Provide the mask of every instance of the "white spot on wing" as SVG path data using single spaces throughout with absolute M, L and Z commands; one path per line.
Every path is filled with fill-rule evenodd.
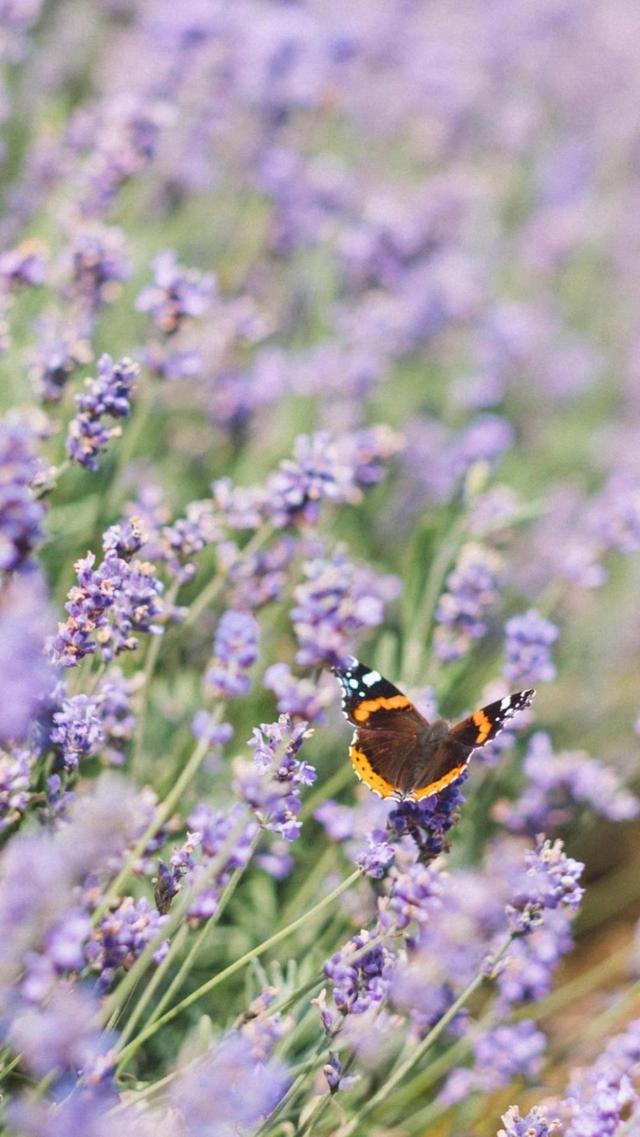
M 381 680 L 381 676 L 378 672 L 374 670 L 367 673 L 362 677 L 362 681 L 366 687 L 370 687 Z

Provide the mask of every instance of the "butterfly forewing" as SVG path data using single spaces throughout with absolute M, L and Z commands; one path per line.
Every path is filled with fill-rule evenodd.
M 448 736 L 451 740 L 473 748 L 481 746 L 495 737 L 502 729 L 505 722 L 517 712 L 523 710 L 529 706 L 535 694 L 535 690 L 530 689 L 512 694 L 485 706 L 451 727 Z
M 334 670 L 342 691 L 342 708 L 348 720 L 358 728 L 365 727 L 369 730 L 385 730 L 404 735 L 415 735 L 425 728 L 427 723 L 408 697 L 375 670 L 353 659 L 349 667 Z

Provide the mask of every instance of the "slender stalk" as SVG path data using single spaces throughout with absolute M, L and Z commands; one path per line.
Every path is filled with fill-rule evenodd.
M 143 682 L 141 694 L 141 703 L 137 718 L 131 764 L 131 772 L 134 777 L 139 777 L 141 773 L 145 730 L 150 701 L 150 689 L 162 644 L 165 634 L 152 636 L 147 651 L 143 671 Z M 174 581 L 168 591 L 165 602 L 168 610 L 174 604 L 179 590 L 180 585 L 178 581 Z
M 230 900 L 245 870 L 237 869 L 228 883 L 220 898 L 216 912 L 205 921 L 195 937 L 191 946 L 169 986 L 155 1006 L 148 1021 L 149 1025 L 156 1021 L 182 985 L 197 957 L 207 935 L 219 920 L 226 906 Z M 149 1002 L 146 991 L 142 1000 L 143 1008 Z M 132 1032 L 127 1023 L 127 1033 L 123 1036 L 123 1040 L 129 1037 Z M 136 1015 L 132 1027 L 140 1016 Z M 254 849 L 258 839 L 259 833 L 254 842 Z
M 259 957 L 277 944 L 288 937 L 330 905 L 344 892 L 348 890 L 361 876 L 361 870 L 358 869 L 314 906 L 295 920 L 249 951 L 203 984 L 147 1027 L 125 1047 L 120 1056 L 120 1069 L 134 1055 L 142 1044 L 168 1022 L 194 1003 L 198 1001 L 227 979 L 242 969 L 252 960 Z
M 211 860 L 202 876 L 197 883 L 197 887 L 183 890 L 172 910 L 168 923 L 159 928 L 155 935 L 106 1001 L 103 1008 L 103 1018 L 115 1012 L 133 989 L 149 964 L 153 954 L 164 940 L 180 925 L 186 920 L 188 908 L 208 887 L 217 874 L 224 866 L 243 830 L 243 824 L 236 827 L 228 837 L 215 857 Z M 220 909 L 216 917 L 222 913 Z
M 424 593 L 416 614 L 412 619 L 412 631 L 406 643 L 401 671 L 402 679 L 408 685 L 412 685 L 419 680 L 421 666 L 425 650 L 429 642 L 434 611 L 448 570 L 458 550 L 466 525 L 466 514 L 457 517 L 445 539 L 440 542 L 437 553 L 430 568 Z
M 155 993 L 177 953 L 181 949 L 188 934 L 188 928 L 186 924 L 178 930 L 170 949 L 151 977 L 127 1022 L 119 1037 L 120 1042 L 126 1041 L 132 1032 L 149 1001 Z M 107 1030 L 114 1030 L 127 998 L 127 995 L 121 995 L 107 1023 Z
M 122 889 L 129 879 L 136 863 L 147 847 L 152 838 L 171 815 L 175 807 L 197 772 L 209 749 L 209 745 L 207 739 L 201 739 L 197 744 L 182 772 L 165 799 L 157 808 L 153 819 L 134 847 L 121 871 L 113 882 L 101 905 L 93 913 L 94 927 L 102 919 L 108 910 L 113 899 L 118 897 Z
M 395 1068 L 376 1093 L 364 1103 L 358 1114 L 344 1127 L 340 1129 L 338 1137 L 351 1137 L 363 1120 L 390 1096 L 395 1088 L 409 1072 L 424 1056 L 467 1002 L 486 980 L 488 976 L 481 970 L 469 983 L 447 1011 L 438 1021 L 425 1037 Z M 510 934 L 494 957 L 494 969 L 505 955 L 514 937 Z
M 225 583 L 225 577 L 216 573 L 193 601 L 184 620 L 184 626 L 192 626 L 217 597 Z M 241 551 L 241 557 L 250 557 L 264 545 L 273 532 L 272 524 L 265 524 L 256 531 L 251 539 Z

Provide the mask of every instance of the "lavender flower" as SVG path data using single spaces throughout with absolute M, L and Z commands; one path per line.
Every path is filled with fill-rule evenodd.
M 189 1063 L 178 1075 L 169 1092 L 169 1106 L 177 1112 L 186 1133 L 224 1137 L 233 1132 L 251 1131 L 271 1113 L 284 1093 L 290 1080 L 285 1067 L 273 1057 L 264 1062 L 256 1057 L 251 1039 L 237 1032 L 226 1035 L 196 1062 Z M 216 1102 L 215 1113 L 211 1109 L 212 1099 Z
M 66 266 L 70 281 L 69 290 L 72 296 L 78 299 L 85 312 L 85 321 L 81 331 L 82 338 L 88 338 L 92 322 L 99 309 L 113 300 L 130 273 L 130 265 L 125 252 L 124 234 L 118 228 L 95 226 L 74 232 L 66 257 Z
M 398 592 L 399 583 L 394 576 L 379 577 L 367 568 L 354 565 L 342 550 L 337 550 L 329 560 L 319 557 L 305 564 L 304 569 L 306 580 L 294 590 L 295 605 L 290 613 L 299 647 L 295 660 L 303 667 L 325 666 L 330 667 L 343 666 L 351 656 L 350 646 L 357 633 L 367 627 L 375 627 L 382 621 L 385 602 L 394 599 Z
M 487 630 L 486 617 L 489 610 L 496 602 L 499 595 L 498 586 L 503 567 L 503 561 L 499 554 L 476 543 L 468 543 L 462 549 L 456 567 L 447 577 L 447 590 L 441 595 L 435 615 L 438 626 L 434 638 L 435 652 L 442 662 L 455 662 L 467 653 L 473 640 L 481 638 Z
M 419 861 L 423 864 L 427 864 L 447 848 L 447 834 L 458 818 L 460 808 L 464 801 L 460 788 L 467 776 L 465 772 L 456 782 L 439 793 L 419 802 L 403 801 L 388 814 L 387 828 L 390 834 L 397 839 L 407 835 L 411 837 L 417 848 Z
M 0 587 L 0 665 L 3 677 L 3 697 L 0 707 L 0 741 L 25 740 L 44 706 L 45 699 L 55 686 L 55 674 L 47 661 L 44 653 L 46 633 L 51 623 L 48 598 L 44 581 L 39 572 L 34 570 L 17 574 Z
M 175 251 L 167 250 L 157 255 L 152 263 L 154 274 L 154 284 L 144 289 L 139 295 L 136 302 L 137 310 L 150 314 L 157 328 L 165 335 L 173 335 L 189 320 L 203 315 L 209 306 L 215 286 L 215 278 L 212 273 L 202 274 L 196 270 L 188 270 L 179 265 Z
M 106 447 L 111 438 L 119 436 L 120 427 L 106 427 L 103 421 L 104 417 L 118 419 L 128 417 L 131 409 L 130 398 L 133 386 L 139 371 L 138 365 L 125 358 L 114 364 L 110 356 L 105 354 L 98 360 L 98 378 L 85 380 L 86 392 L 75 397 L 79 412 L 70 422 L 67 440 L 67 452 L 70 458 L 92 471 L 98 470 L 98 456 Z
M 254 750 L 254 763 L 252 768 L 248 763 L 236 762 L 234 788 L 255 813 L 264 828 L 278 834 L 287 841 L 294 841 L 300 834 L 301 826 L 297 819 L 301 804 L 300 794 L 302 786 L 313 784 L 317 776 L 314 768 L 296 757 L 304 741 L 311 734 L 305 721 L 295 725 L 287 716 L 281 715 L 278 722 L 262 725 L 254 730 L 249 744 Z
M 31 799 L 30 787 L 37 755 L 29 749 L 18 749 L 14 748 L 10 751 L 0 751 L 0 833 L 21 818 Z
M 33 434 L 25 426 L 5 420 L 0 421 L 0 570 L 7 572 L 14 570 L 26 561 L 41 538 L 41 526 L 45 513 L 44 505 L 33 497 L 30 486 L 40 467 L 35 451 Z
M 78 925 L 74 917 L 73 928 L 68 924 L 69 912 L 77 907 L 76 889 L 91 874 L 116 866 L 128 843 L 139 830 L 141 819 L 140 803 L 120 780 L 105 777 L 98 782 L 92 794 L 87 794 L 69 810 L 69 821 L 53 835 L 18 835 L 8 846 L 4 856 L 4 870 L 0 894 L 0 927 L 2 931 L 0 955 L 0 1003 L 4 1005 L 13 998 L 18 977 L 23 970 L 25 958 L 29 952 L 30 971 L 33 975 L 38 956 L 42 957 L 48 973 L 54 974 L 62 942 L 78 936 Z M 49 959 L 48 950 L 54 951 L 54 959 Z
M 147 562 L 123 559 L 123 553 L 129 556 L 131 550 L 136 548 L 141 538 L 132 541 L 132 530 L 122 531 L 118 529 L 106 532 L 104 542 L 106 551 L 104 561 L 95 569 L 96 557 L 91 551 L 75 565 L 78 584 L 71 589 L 65 607 L 69 615 L 66 622 L 59 624 L 58 633 L 50 647 L 54 661 L 66 667 L 74 667 L 85 655 L 94 654 L 99 646 L 103 659 L 108 661 L 121 652 L 135 649 L 137 645 L 136 633 L 160 634 L 161 629 L 156 622 L 161 614 L 160 596 L 164 586 L 155 578 L 155 567 Z
M 553 1131 L 558 1123 L 553 1120 L 549 1120 L 542 1109 L 535 1107 L 523 1117 L 517 1106 L 511 1106 L 502 1117 L 505 1128 L 498 1131 L 497 1137 L 553 1137 Z
M 448 1106 L 465 1100 L 471 1092 L 490 1093 L 507 1085 L 515 1078 L 520 1076 L 532 1081 L 540 1075 L 547 1041 L 544 1035 L 531 1020 L 524 1020 L 511 1025 L 500 1025 L 482 1034 L 474 1046 L 474 1064 L 472 1068 L 460 1068 L 453 1071 L 440 1095 L 441 1102 Z
M 99 972 L 99 990 L 103 992 L 110 988 L 119 969 L 128 970 L 150 942 L 154 939 L 168 918 L 150 905 L 144 897 L 137 900 L 127 896 L 116 909 L 103 918 L 86 950 L 87 957 L 93 968 Z M 163 941 L 153 954 L 153 960 L 157 965 L 161 962 L 169 948 L 168 941 Z
M 127 745 L 134 735 L 136 719 L 132 709 L 132 698 L 141 685 L 144 677 L 137 675 L 127 678 L 118 667 L 113 666 L 101 680 L 95 693 L 95 707 L 104 741 L 101 750 L 101 759 L 111 765 L 121 766 L 125 760 Z
M 437 869 L 417 862 L 404 869 L 396 869 L 392 875 L 390 888 L 388 897 L 382 908 L 380 919 L 381 927 L 391 927 L 395 930 L 404 930 L 414 923 L 423 928 L 442 905 L 443 876 Z
M 543 732 L 536 732 L 531 738 L 524 761 L 523 770 L 527 780 L 518 798 L 513 802 L 500 802 L 493 808 L 496 818 L 514 832 L 523 832 L 533 836 L 544 828 L 556 829 L 572 820 L 578 806 L 586 806 L 596 814 L 616 821 L 630 819 L 636 816 L 640 807 L 637 797 L 621 785 L 619 777 L 613 769 L 582 751 L 554 752 L 549 736 Z
M 293 675 L 289 666 L 283 662 L 277 662 L 265 670 L 263 681 L 265 687 L 274 692 L 277 700 L 277 707 L 279 712 L 301 720 L 320 723 L 324 722 L 324 709 L 333 699 L 333 692 L 327 683 L 326 687 L 307 678 L 298 678 Z
M 516 934 L 526 934 L 540 923 L 545 912 L 560 909 L 577 910 L 585 890 L 578 883 L 584 868 L 583 864 L 565 855 L 562 842 L 558 839 L 554 842 L 539 837 L 535 850 L 529 850 L 525 856 L 526 870 L 516 887 L 511 903 L 506 907 L 510 929 Z
M 343 1016 L 350 1014 L 363 1014 L 373 1005 L 381 1003 L 387 993 L 396 962 L 394 954 L 383 943 L 368 946 L 372 937 L 364 930 L 349 941 L 342 950 L 334 954 L 324 966 L 324 974 L 330 980 L 333 999 L 336 1007 Z
M 221 617 L 216 631 L 213 648 L 213 657 L 206 672 L 205 684 L 216 698 L 236 697 L 247 693 L 250 689 L 250 681 L 245 672 L 256 663 L 258 652 L 258 642 L 259 626 L 251 613 L 229 610 Z
M 557 638 L 559 630 L 550 622 L 531 609 L 525 614 L 510 618 L 505 625 L 506 640 L 505 647 L 507 657 L 504 669 L 505 676 L 516 688 L 554 679 L 556 672 L 555 667 L 550 657 L 550 648 Z
M 166 562 L 172 574 L 182 583 L 192 578 L 196 571 L 196 566 L 192 563 L 196 554 L 206 547 L 219 541 L 222 535 L 219 519 L 210 500 L 190 502 L 187 506 L 185 516 L 179 519 L 169 526 L 164 526 L 161 533 L 162 549 L 162 557 Z
M 245 868 L 252 856 L 257 829 L 255 823 L 239 805 L 228 811 L 213 810 L 210 806 L 201 803 L 188 818 L 190 830 L 185 843 L 173 852 L 168 866 L 160 862 L 156 890 L 156 902 L 161 913 L 168 911 L 172 900 L 185 879 L 193 896 L 188 908 L 188 917 L 195 921 L 208 919 L 216 913 L 222 893 L 235 871 Z
M 23 288 L 43 285 L 46 277 L 47 257 L 47 248 L 43 243 L 35 239 L 22 241 L 16 248 L 0 254 L 0 281 L 7 290 L 17 291 Z
M 99 1030 L 96 1024 L 98 1005 L 88 992 L 78 987 L 60 986 L 52 994 L 45 1007 L 30 1007 L 18 1013 L 11 1025 L 9 1039 L 16 1051 L 22 1054 L 25 1065 L 38 1078 L 55 1076 L 57 1080 L 64 1075 L 76 1077 L 78 1072 L 88 1068 L 107 1052 L 114 1039 L 110 1035 Z
M 53 318 L 43 317 L 36 323 L 37 339 L 29 359 L 29 372 L 37 393 L 47 405 L 57 403 L 62 399 L 67 383 L 79 365 L 88 364 L 92 358 L 90 345 L 78 337 L 74 330 L 61 326 Z
M 62 710 L 55 712 L 53 718 L 55 725 L 51 733 L 51 741 L 62 751 L 62 759 L 67 770 L 71 771 L 77 769 L 80 759 L 96 755 L 104 741 L 104 733 L 95 700 L 83 693 L 63 700 Z

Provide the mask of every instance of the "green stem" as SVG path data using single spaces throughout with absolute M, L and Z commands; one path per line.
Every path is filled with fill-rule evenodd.
M 147 421 L 148 416 L 153 403 L 153 383 L 148 379 L 140 384 L 136 408 L 132 417 L 128 422 L 127 429 L 123 432 L 117 452 L 116 461 L 108 492 L 104 501 L 102 517 L 107 517 L 114 512 L 118 503 L 122 473 L 129 467 L 130 462 Z
M 207 935 L 219 920 L 231 898 L 244 872 L 244 868 L 240 868 L 235 871 L 222 894 L 216 912 L 204 922 L 168 988 L 155 1006 L 147 1024 L 153 1024 L 161 1015 L 165 1008 L 182 985 L 186 976 L 197 957 Z M 130 1036 L 131 1032 L 127 1023 L 127 1032 L 123 1036 L 123 1042 Z M 149 1003 L 146 994 L 140 1002 Z M 254 848 L 257 843 L 258 837 L 254 841 Z M 135 1021 L 140 1017 L 136 1014 Z
M 120 1042 L 124 1042 L 129 1038 L 148 1003 L 155 993 L 177 953 L 181 949 L 188 934 L 188 926 L 184 925 L 178 931 L 167 954 L 159 965 L 147 984 L 143 994 L 137 1003 L 124 1028 L 120 1033 Z M 107 1023 L 107 1030 L 114 1030 L 127 997 L 120 995 L 118 1002 Z
M 481 971 L 469 983 L 447 1011 L 423 1039 L 395 1068 L 380 1088 L 363 1106 L 359 1112 L 346 1127 L 340 1130 L 339 1137 L 350 1137 L 364 1119 L 380 1104 L 385 1101 L 410 1070 L 420 1061 L 475 992 L 480 988 L 487 978 L 485 971 Z M 494 970 L 505 955 L 514 938 L 510 934 L 496 954 L 493 961 Z
M 424 593 L 416 614 L 412 619 L 412 631 L 407 640 L 401 672 L 404 683 L 410 686 L 418 682 L 420 678 L 423 656 L 430 639 L 430 634 L 434 611 L 448 570 L 456 555 L 466 526 L 466 514 L 455 520 L 448 534 L 440 544 L 430 568 Z
M 132 1057 L 143 1043 L 163 1026 L 184 1010 L 207 995 L 217 986 L 246 966 L 251 960 L 258 958 L 271 948 L 288 937 L 330 905 L 344 892 L 348 890 L 361 876 L 361 870 L 358 869 L 314 906 L 295 920 L 249 951 L 191 993 L 147 1027 L 123 1049 L 120 1058 L 120 1066 Z
M 94 926 L 98 924 L 108 910 L 113 900 L 117 898 L 133 871 L 136 863 L 147 847 L 149 843 L 164 823 L 171 815 L 175 806 L 196 774 L 209 749 L 209 744 L 206 738 L 198 742 L 189 760 L 168 795 L 157 809 L 154 818 L 135 845 L 122 869 L 113 882 L 101 905 L 96 909 L 93 915 Z
M 147 650 L 143 672 L 143 681 L 141 697 L 141 704 L 137 719 L 131 765 L 131 774 L 137 779 L 141 774 L 145 728 L 150 704 L 150 688 L 164 637 L 164 633 L 152 637 Z M 166 599 L 167 610 L 172 607 L 176 599 L 180 585 L 178 581 L 174 581 L 167 594 Z
M 207 584 L 193 601 L 185 618 L 183 626 L 189 626 L 197 622 L 202 613 L 208 608 L 217 597 L 225 582 L 225 578 L 218 573 Z M 272 524 L 265 524 L 253 534 L 254 535 L 241 552 L 241 557 L 249 557 L 261 548 L 271 535 L 273 531 Z
M 226 839 L 222 847 L 206 866 L 206 870 L 198 880 L 196 888 L 183 889 L 177 901 L 172 907 L 169 922 L 158 929 L 155 935 L 103 1005 L 103 1019 L 115 1014 L 143 975 L 151 960 L 153 954 L 164 940 L 172 934 L 176 927 L 181 926 L 186 922 L 188 908 L 208 887 L 225 865 L 244 829 L 244 824 L 235 827 Z

